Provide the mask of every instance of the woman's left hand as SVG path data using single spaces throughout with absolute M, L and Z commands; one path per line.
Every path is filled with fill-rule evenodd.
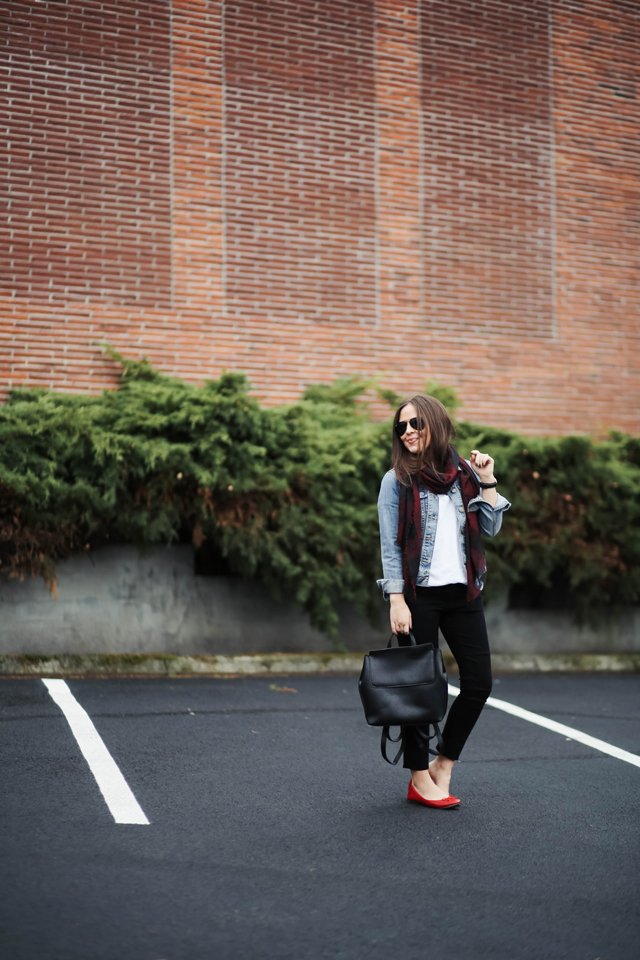
M 495 479 L 493 475 L 494 461 L 490 456 L 477 450 L 472 450 L 470 458 L 471 465 L 478 474 L 483 482 L 491 482 Z

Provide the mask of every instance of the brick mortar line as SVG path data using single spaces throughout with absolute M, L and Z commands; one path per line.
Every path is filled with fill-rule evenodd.
M 220 146 L 221 156 L 220 160 L 221 164 L 220 174 L 222 247 L 221 254 L 222 314 L 224 318 L 228 318 L 228 227 L 227 204 L 227 95 L 226 72 L 226 0 L 220 0 L 220 52 L 221 108 L 221 141 Z
M 169 156 L 169 176 L 170 250 L 169 254 L 170 264 L 169 296 L 172 311 L 176 309 L 175 286 L 175 167 L 174 118 L 175 95 L 174 84 L 174 30 L 175 26 L 174 17 L 174 2 L 170 0 L 169 9 L 169 123 L 170 133 Z
M 549 165 L 550 187 L 550 217 L 551 271 L 551 306 L 552 310 L 551 325 L 551 340 L 558 341 L 558 321 L 557 232 L 557 193 L 556 170 L 555 102 L 554 89 L 554 48 L 553 5 L 552 0 L 548 0 L 547 10 L 548 14 L 548 71 L 549 93 L 549 138 L 550 156 Z

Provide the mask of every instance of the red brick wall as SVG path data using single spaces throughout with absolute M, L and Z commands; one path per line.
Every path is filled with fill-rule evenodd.
M 422 20 L 422 92 L 424 143 L 424 180 L 425 312 L 429 324 L 464 333 L 550 338 L 555 333 L 552 292 L 551 126 L 548 0 L 530 0 L 526 3 L 485 2 L 477 4 L 462 0 L 435 0 L 425 4 Z
M 3 140 L 3 165 L 8 164 L 9 216 L 0 229 L 3 258 L 0 292 L 22 298 L 43 297 L 58 301 L 85 302 L 104 298 L 113 304 L 170 308 L 171 242 L 170 175 L 170 23 L 168 6 L 151 2 L 89 4 L 80 0 L 52 4 L 13 0 L 1 10 L 10 60 L 2 70 L 3 107 L 8 119 L 8 135 Z
M 228 313 L 241 325 L 247 316 L 277 322 L 282 318 L 312 326 L 321 324 L 369 323 L 375 314 L 376 294 L 374 24 L 372 0 L 326 0 L 319 4 L 314 0 L 241 0 L 225 5 L 225 110 L 226 284 Z
M 306 384 L 348 375 L 381 373 L 383 384 L 408 394 L 434 378 L 457 387 L 465 416 L 534 433 L 594 432 L 613 426 L 640 433 L 639 250 L 638 6 L 621 0 L 532 0 L 527 5 L 511 0 L 326 0 L 203 0 L 15 3 L 0 8 L 3 36 L 2 75 L 8 131 L 4 182 L 9 202 L 0 267 L 0 380 L 3 390 L 22 384 L 95 391 L 117 383 L 117 367 L 105 359 L 99 344 L 107 341 L 131 356 L 146 355 L 167 372 L 196 382 L 230 368 L 246 370 L 258 395 L 272 403 L 297 397 Z

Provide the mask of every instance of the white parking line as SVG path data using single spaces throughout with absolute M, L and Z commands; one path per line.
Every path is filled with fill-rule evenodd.
M 631 753 L 563 724 L 547 718 L 502 700 L 488 697 L 487 704 L 505 712 L 584 744 L 606 754 L 634 765 L 640 768 L 640 756 Z M 449 684 L 449 694 L 456 697 L 460 692 L 459 688 Z
M 149 821 L 142 810 L 88 715 L 72 694 L 65 681 L 60 679 L 42 679 L 52 698 L 62 711 L 81 750 L 116 823 L 149 825 Z

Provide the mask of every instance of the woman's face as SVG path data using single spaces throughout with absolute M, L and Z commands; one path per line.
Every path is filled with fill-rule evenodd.
M 399 418 L 399 422 L 403 421 L 407 423 L 406 430 L 400 440 L 411 453 L 417 453 L 427 447 L 430 439 L 427 425 L 423 430 L 415 430 L 408 421 L 414 418 L 419 419 L 418 414 L 413 404 L 409 403 L 403 407 Z

